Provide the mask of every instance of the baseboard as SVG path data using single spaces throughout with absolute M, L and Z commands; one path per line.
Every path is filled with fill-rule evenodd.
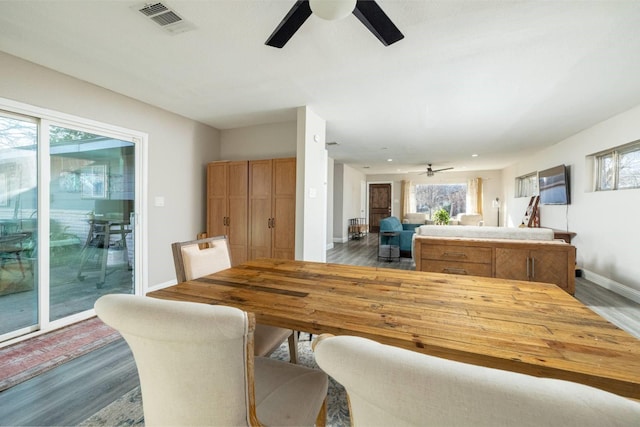
M 169 281 L 155 285 L 150 287 L 146 290 L 145 295 L 148 293 L 162 289 L 177 284 L 176 279 Z
M 635 302 L 640 303 L 640 291 L 632 288 L 595 273 L 582 269 L 582 277 L 602 287 L 612 291 Z
M 334 244 L 332 243 L 328 243 L 326 246 L 326 250 L 329 250 L 334 248 Z
M 348 237 L 334 237 L 333 240 L 334 243 L 344 243 L 348 242 Z

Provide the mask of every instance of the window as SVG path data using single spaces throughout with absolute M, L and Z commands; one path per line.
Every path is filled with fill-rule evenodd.
M 516 178 L 515 197 L 530 197 L 538 194 L 538 187 L 537 172 L 533 172 Z
M 431 219 L 433 213 L 442 208 L 448 211 L 452 217 L 460 213 L 466 213 L 466 208 L 467 184 L 417 184 L 415 187 L 415 192 L 416 208 L 417 212 L 429 213 L 429 219 Z
M 616 190 L 621 189 L 640 188 L 640 142 L 636 142 L 623 146 L 595 155 L 596 175 L 596 191 Z

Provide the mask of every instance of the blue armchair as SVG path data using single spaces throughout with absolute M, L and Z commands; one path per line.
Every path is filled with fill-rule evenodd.
M 391 237 L 380 243 L 387 244 L 398 245 L 400 250 L 400 256 L 405 257 L 412 257 L 412 239 L 415 232 L 415 228 L 422 224 L 402 224 L 397 217 L 388 217 L 380 220 L 380 233 L 387 231 L 400 232 L 399 236 Z

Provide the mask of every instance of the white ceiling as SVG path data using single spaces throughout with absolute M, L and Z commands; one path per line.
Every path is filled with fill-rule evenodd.
M 196 27 L 192 31 L 171 35 L 133 8 L 140 1 L 5 1 L 0 1 L 0 50 L 221 129 L 296 119 L 295 108 L 306 104 L 327 122 L 327 140 L 340 143 L 328 149 L 331 157 L 369 173 L 423 170 L 431 162 L 434 168 L 451 167 L 475 170 L 503 168 L 530 152 L 548 146 L 640 103 L 640 0 L 560 1 L 422 1 L 377 0 L 406 37 L 386 48 L 352 15 L 340 21 L 325 21 L 312 15 L 282 50 L 263 45 L 295 0 L 235 0 L 199 1 L 169 0 L 163 2 Z

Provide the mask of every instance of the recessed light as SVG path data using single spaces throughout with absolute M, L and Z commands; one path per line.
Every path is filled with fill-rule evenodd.
M 368 169 L 371 167 L 369 166 L 363 166 L 364 169 Z
M 478 154 L 473 154 L 470 156 L 474 157 L 478 157 Z
M 388 161 L 386 162 L 390 162 L 394 161 L 390 158 L 386 160 Z

